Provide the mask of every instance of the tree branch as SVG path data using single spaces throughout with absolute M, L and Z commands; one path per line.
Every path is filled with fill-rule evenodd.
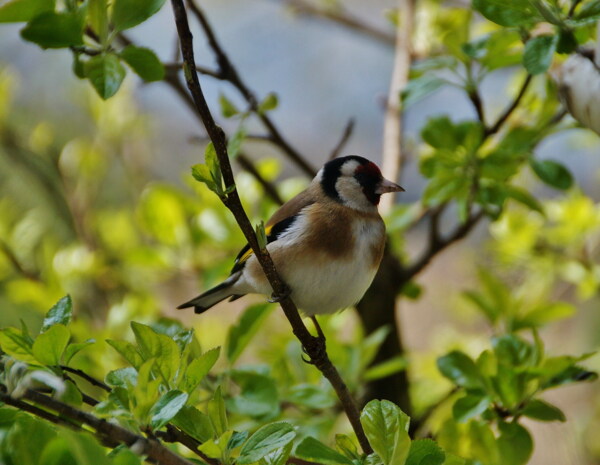
M 509 117 L 520 103 L 530 84 L 533 76 L 528 73 L 517 95 L 513 101 L 499 117 L 497 121 L 489 128 L 485 129 L 485 134 L 489 136 L 495 134 Z
M 341 138 L 334 148 L 330 153 L 329 160 L 332 160 L 338 157 L 351 136 L 354 128 L 355 122 L 354 118 L 351 118 L 348 122 L 345 128 Z
M 312 4 L 305 0 L 284 0 L 284 3 L 290 7 L 293 11 L 299 15 L 323 19 L 327 20 L 364 35 L 388 46 L 393 46 L 395 42 L 395 34 L 378 29 L 363 22 L 346 12 L 342 12 L 337 9 L 329 8 L 321 8 Z
M 397 25 L 393 71 L 388 94 L 384 121 L 382 175 L 392 181 L 396 181 L 399 177 L 402 165 L 403 154 L 402 149 L 402 110 L 400 100 L 400 94 L 408 83 L 411 63 L 412 37 L 414 27 L 415 5 L 416 0 L 398 0 L 398 7 L 402 24 Z M 396 196 L 393 192 L 381 199 L 380 209 L 384 214 L 389 212 L 395 202 Z
M 259 102 L 256 96 L 241 79 L 236 69 L 219 43 L 213 30 L 206 16 L 197 3 L 192 0 L 188 0 L 187 3 L 192 12 L 199 22 L 216 57 L 219 68 L 219 74 L 223 76 L 223 80 L 230 82 L 240 93 L 246 100 L 250 106 L 251 110 L 256 114 L 268 130 L 272 137 L 272 142 L 280 148 L 294 164 L 302 170 L 307 175 L 312 178 L 317 172 L 306 160 L 283 136 L 275 124 L 268 115 L 264 112 L 259 111 Z
M 277 273 L 273 261 L 266 249 L 261 249 L 251 224 L 243 208 L 236 187 L 227 150 L 227 141 L 224 132 L 215 122 L 206 101 L 196 72 L 192 37 L 183 0 L 171 0 L 182 51 L 185 78 L 198 113 L 214 146 L 220 165 L 225 185 L 234 189 L 222 199 L 226 207 L 231 211 L 259 262 L 274 292 L 274 297 L 279 300 L 282 308 L 292 327 L 294 335 L 300 340 L 312 362 L 332 384 L 342 404 L 352 426 L 365 453 L 372 451 L 361 425 L 359 411 L 347 387 L 329 358 L 321 340 L 312 336 L 304 324 L 295 305 L 289 296 L 289 289 Z
M 102 389 L 107 392 L 111 392 L 111 388 L 107 385 L 101 381 L 89 375 L 82 370 L 69 367 L 64 365 L 60 365 L 59 368 L 62 370 L 78 376 L 93 385 Z
M 130 431 L 118 425 L 99 418 L 87 412 L 83 411 L 45 395 L 32 390 L 27 390 L 23 398 L 48 410 L 56 412 L 59 416 L 55 416 L 35 407 L 16 399 L 14 399 L 4 392 L 0 392 L 0 401 L 15 406 L 54 423 L 69 427 L 75 427 L 70 422 L 66 422 L 65 418 L 88 426 L 95 430 L 95 434 L 101 441 L 112 445 L 123 444 L 130 446 L 135 445 L 141 449 L 141 454 L 146 455 L 150 459 L 163 465 L 194 465 L 190 461 L 176 454 L 155 440 L 145 438 Z

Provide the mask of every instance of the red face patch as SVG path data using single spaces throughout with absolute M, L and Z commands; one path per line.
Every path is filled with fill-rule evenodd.
M 366 164 L 362 164 L 357 167 L 355 171 L 355 174 L 361 174 L 369 176 L 376 178 L 380 178 L 382 176 L 378 166 L 371 162 L 370 162 Z

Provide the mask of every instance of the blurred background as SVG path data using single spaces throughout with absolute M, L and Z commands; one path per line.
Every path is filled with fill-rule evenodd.
M 215 195 L 191 179 L 189 166 L 201 162 L 207 136 L 183 101 L 164 83 L 145 84 L 130 72 L 120 93 L 106 102 L 97 97 L 88 82 L 72 76 L 70 52 L 42 49 L 19 38 L 20 25 L 2 25 L 0 35 L 0 326 L 17 325 L 21 319 L 31 328 L 38 328 L 48 305 L 69 292 L 75 304 L 81 335 L 90 324 L 100 340 L 117 335 L 129 338 L 128 321 L 150 321 L 160 315 L 180 319 L 195 328 L 203 348 L 223 344 L 229 327 L 253 298 L 198 316 L 174 311 L 174 307 L 224 277 L 244 239 Z M 343 152 L 381 161 L 384 113 L 394 56 L 393 44 L 321 18 L 300 15 L 283 0 L 207 1 L 201 2 L 221 42 L 246 83 L 261 98 L 275 91 L 280 104 L 269 113 L 287 139 L 317 168 L 324 163 L 339 140 L 350 117 L 356 126 Z M 429 400 L 441 396 L 448 388 L 435 368 L 435 359 L 454 347 L 476 355 L 486 347 L 492 331 L 461 292 L 478 287 L 477 274 L 481 266 L 500 270 L 514 265 L 515 248 L 530 235 L 545 235 L 544 225 L 518 209 L 490 225 L 484 221 L 465 239 L 438 256 L 417 280 L 423 291 L 417 300 L 402 300 L 397 315 L 410 361 L 413 392 Z M 600 137 L 587 130 L 575 127 L 549 137 L 536 149 L 537 157 L 558 159 L 572 172 L 577 186 L 566 193 L 545 187 L 528 172 L 519 180 L 556 212 L 551 220 L 567 229 L 566 236 L 590 244 L 590 262 L 595 263 L 594 247 L 600 230 Z M 537 446 L 531 464 L 600 464 L 600 391 L 595 383 L 568 387 L 548 397 L 567 413 L 567 423 L 530 423 Z M 445 86 L 409 107 L 404 114 L 404 145 L 408 156 L 399 181 L 407 190 L 398 201 L 405 206 L 419 202 L 426 183 L 417 163 L 422 150 L 421 129 L 431 116 L 448 115 L 455 121 L 476 118 L 476 110 L 460 88 Z M 597 349 L 600 339 L 597 287 L 600 273 L 595 265 L 587 282 L 556 284 L 555 292 L 578 308 L 574 315 L 542 329 L 548 352 L 581 353 Z M 245 142 L 244 149 L 264 178 L 276 184 L 284 200 L 299 192 L 309 180 L 271 145 L 256 139 Z M 164 63 L 178 62 L 176 35 L 169 4 L 156 15 L 128 33 L 131 39 L 154 50 Z M 508 105 L 523 75 L 513 68 L 505 68 L 487 75 L 480 88 L 484 105 L 491 121 Z M 395 30 L 389 16 L 395 1 L 344 1 L 344 8 L 361 21 L 393 39 Z M 277 207 L 251 175 L 238 168 L 239 189 L 252 221 L 266 219 Z M 242 109 L 246 103 L 229 84 L 201 76 L 208 103 L 229 135 L 241 124 L 238 119 L 223 119 L 218 114 L 220 94 Z M 396 247 L 413 258 L 427 241 L 425 224 L 407 230 L 390 228 Z M 352 310 L 328 319 L 329 330 L 351 339 L 357 319 Z M 274 340 L 288 338 L 288 323 L 275 311 L 260 331 L 271 331 Z M 215 59 L 200 30 L 194 31 L 198 64 L 213 68 Z M 248 358 L 269 353 L 271 343 L 258 341 Z M 261 136 L 262 126 L 251 119 L 245 123 L 248 134 Z M 600 369 L 599 356 L 588 361 L 590 369 Z M 541 263 L 533 272 L 521 263 L 521 273 L 540 273 Z M 487 26 L 482 22 L 473 27 L 484 33 Z M 416 42 L 434 39 L 417 34 Z

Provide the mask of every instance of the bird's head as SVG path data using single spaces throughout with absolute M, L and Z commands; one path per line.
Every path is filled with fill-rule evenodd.
M 379 202 L 382 193 L 405 191 L 402 187 L 384 178 L 378 166 L 363 157 L 353 155 L 334 159 L 325 164 L 316 177 L 326 195 L 331 198 L 347 206 L 358 210 L 369 211 L 375 209 Z

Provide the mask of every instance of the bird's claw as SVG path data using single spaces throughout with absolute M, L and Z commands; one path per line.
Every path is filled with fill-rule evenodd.
M 276 295 L 274 292 L 268 300 L 269 303 L 278 303 L 287 298 L 291 295 L 291 290 L 290 288 L 286 286 L 284 292 L 280 294 Z

